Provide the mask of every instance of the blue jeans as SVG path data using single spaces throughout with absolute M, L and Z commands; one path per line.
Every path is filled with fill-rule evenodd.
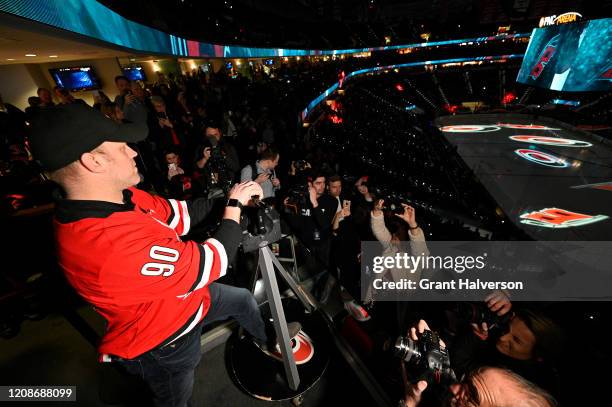
M 195 327 L 192 331 L 164 347 L 151 350 L 133 359 L 118 359 L 118 363 L 122 365 L 128 372 L 139 376 L 146 382 L 152 393 L 154 405 L 160 407 L 178 407 L 191 406 L 191 398 L 194 381 L 194 373 L 201 357 L 200 339 L 202 327 L 211 322 L 226 319 L 232 317 L 255 338 L 265 342 L 267 339 L 264 322 L 255 299 L 249 290 L 216 283 L 212 283 L 209 287 L 211 300 L 210 307 L 202 322 Z

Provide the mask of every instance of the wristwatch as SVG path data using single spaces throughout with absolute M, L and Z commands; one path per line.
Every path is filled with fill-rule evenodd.
M 242 205 L 238 199 L 228 199 L 227 204 L 226 202 L 226 207 L 237 207 L 240 209 L 242 209 L 244 205 Z

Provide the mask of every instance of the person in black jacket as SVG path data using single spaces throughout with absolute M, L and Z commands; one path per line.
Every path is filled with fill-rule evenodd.
M 504 367 L 517 373 L 548 391 L 554 396 L 559 397 L 559 378 L 555 365 L 562 351 L 563 337 L 561 330 L 555 323 L 541 312 L 522 308 L 514 310 L 506 332 L 502 336 L 495 337 L 489 334 L 489 328 L 485 322 L 479 327 L 474 324 L 458 334 L 450 349 L 451 364 L 458 377 L 482 366 L 495 366 Z M 512 305 L 505 293 L 497 291 L 487 298 L 487 307 L 501 316 L 509 312 Z
M 305 177 L 308 187 L 308 194 L 302 207 L 297 208 L 298 212 L 286 218 L 288 222 L 300 240 L 311 252 L 311 256 L 305 257 L 314 262 L 310 266 L 314 269 L 320 270 L 328 267 L 331 243 L 333 219 L 336 213 L 337 205 L 337 201 L 329 195 L 325 194 L 325 182 L 326 178 L 323 173 L 315 171 Z M 285 206 L 289 207 L 289 202 L 285 198 Z

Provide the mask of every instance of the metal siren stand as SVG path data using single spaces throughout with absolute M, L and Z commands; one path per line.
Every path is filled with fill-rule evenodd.
M 262 241 L 259 245 L 258 254 L 259 252 L 258 268 L 261 272 L 265 287 L 266 295 L 270 305 L 271 315 L 274 322 L 274 327 L 277 337 L 282 339 L 280 346 L 286 375 L 289 386 L 293 392 L 297 390 L 300 383 L 300 379 L 293 353 L 286 320 L 282 304 L 279 290 L 274 267 L 296 295 L 308 312 L 314 311 L 315 307 L 313 303 L 308 296 L 284 268 L 280 262 L 272 252 L 268 246 L 268 241 Z M 254 278 L 257 279 L 257 271 Z

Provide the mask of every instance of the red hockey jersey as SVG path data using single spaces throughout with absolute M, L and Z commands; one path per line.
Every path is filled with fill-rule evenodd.
M 184 242 L 178 237 L 188 233 L 195 210 L 188 202 L 163 199 L 134 188 L 124 191 L 125 205 L 96 201 L 77 201 L 65 200 L 58 203 L 55 226 L 59 262 L 69 282 L 109 323 L 99 346 L 101 356 L 109 354 L 131 359 L 153 348 L 170 343 L 191 330 L 206 314 L 210 305 L 208 285 L 226 273 L 228 259 L 223 244 L 212 238 L 201 244 L 191 241 Z M 201 219 L 203 215 L 201 205 L 196 216 Z

